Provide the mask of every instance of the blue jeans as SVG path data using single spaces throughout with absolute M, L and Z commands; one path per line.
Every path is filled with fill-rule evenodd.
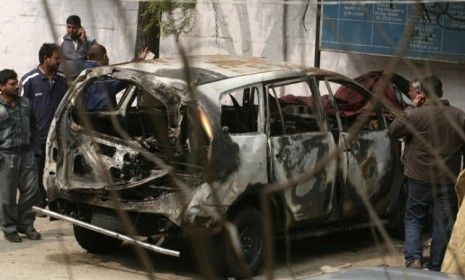
M 432 226 L 431 231 L 432 242 L 430 250 L 430 259 L 427 267 L 431 270 L 440 271 L 441 266 L 454 223 L 457 211 L 457 199 L 453 184 L 432 184 L 408 178 L 408 196 L 406 204 L 405 223 L 405 242 L 404 253 L 406 264 L 407 264 L 415 259 L 422 260 L 423 256 L 423 244 L 422 239 L 423 227 L 428 219 L 428 214 L 432 215 Z

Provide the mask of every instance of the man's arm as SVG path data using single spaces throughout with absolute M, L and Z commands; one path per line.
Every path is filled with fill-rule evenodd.
M 29 120 L 30 124 L 30 141 L 33 151 L 35 155 L 38 155 L 42 153 L 40 145 L 38 143 L 37 139 L 39 139 L 39 129 L 38 129 L 34 113 L 31 104 L 30 107 L 30 116 Z
M 25 81 L 26 76 L 23 76 L 20 82 L 20 96 L 27 98 L 30 104 L 32 105 L 32 104 L 31 95 L 32 97 L 30 86 L 30 81 Z
M 424 93 L 420 92 L 421 93 L 417 94 L 412 102 L 413 106 L 408 106 L 404 111 L 404 112 L 403 116 L 395 119 L 391 124 L 388 131 L 391 136 L 395 138 L 400 138 L 404 137 L 411 136 L 411 130 L 407 128 L 405 124 L 409 122 L 408 115 L 416 108 L 420 107 L 424 104 L 425 100 L 425 96 Z
M 36 154 L 40 153 L 40 147 L 37 146 L 37 140 L 39 136 L 39 132 L 34 114 L 33 108 L 32 107 L 33 99 L 33 95 L 31 87 L 31 83 L 29 80 L 25 81 L 26 76 L 24 76 L 21 80 L 20 84 L 21 86 L 21 97 L 26 98 L 30 108 L 29 116 L 30 130 L 30 142 L 34 152 L 34 154 Z
M 403 116 L 396 118 L 389 126 L 388 131 L 389 135 L 396 139 L 411 136 L 411 130 L 407 128 L 406 123 L 410 122 L 409 121 L 408 116 L 409 115 L 408 111 L 413 109 L 407 108 Z
M 80 38 L 80 39 L 83 45 L 84 43 L 87 49 L 94 44 L 98 42 L 94 39 L 96 38 L 88 38 L 87 33 L 86 35 L 86 30 L 82 27 L 81 26 L 79 30 Z

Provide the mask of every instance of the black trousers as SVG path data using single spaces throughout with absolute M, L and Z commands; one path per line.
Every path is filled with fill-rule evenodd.
M 46 189 L 43 184 L 43 177 L 45 162 L 45 144 L 41 144 L 43 145 L 40 145 L 40 153 L 38 152 L 35 153 L 35 158 L 37 169 L 38 176 L 39 196 L 38 202 L 37 206 L 44 208 L 48 205 L 47 198 L 47 194 Z

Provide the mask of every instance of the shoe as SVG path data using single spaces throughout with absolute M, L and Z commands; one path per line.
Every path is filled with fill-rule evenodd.
M 423 267 L 421 260 L 417 259 L 415 259 L 407 263 L 406 267 L 408 268 L 417 269 L 422 269 Z
M 10 242 L 18 243 L 23 241 L 22 240 L 20 236 L 19 236 L 17 232 L 12 232 L 14 233 L 4 233 L 4 235 L 5 239 L 9 241 Z
M 41 236 L 39 232 L 38 232 L 33 228 L 29 229 L 25 231 L 21 231 L 19 229 L 18 232 L 19 232 L 26 235 L 27 238 L 31 240 L 37 240 L 41 239 Z

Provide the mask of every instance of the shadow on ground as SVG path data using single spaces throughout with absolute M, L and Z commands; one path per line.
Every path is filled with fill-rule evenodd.
M 358 230 L 358 231 L 339 233 L 317 238 L 310 238 L 291 242 L 290 246 L 286 246 L 286 242 L 282 241 L 277 242 L 275 254 L 277 268 L 283 270 L 288 268 L 298 274 L 300 274 L 318 270 L 320 266 L 325 265 L 336 266 L 342 263 L 351 263 L 364 260 L 370 258 L 378 257 L 384 253 L 382 246 L 377 247 L 370 230 Z M 123 244 L 121 249 L 111 254 L 105 255 L 99 255 L 88 253 L 83 250 L 79 252 L 74 251 L 66 255 L 62 253 L 48 256 L 49 260 L 65 265 L 75 266 L 84 264 L 97 266 L 109 269 L 117 269 L 123 271 L 127 271 L 141 275 L 145 275 L 144 268 L 135 253 L 131 245 Z M 200 277 L 196 271 L 194 261 L 187 258 L 178 258 L 165 256 L 146 251 L 150 258 L 156 273 L 169 274 L 174 274 L 178 278 L 196 278 Z M 393 240 L 397 248 L 401 247 L 402 240 Z

